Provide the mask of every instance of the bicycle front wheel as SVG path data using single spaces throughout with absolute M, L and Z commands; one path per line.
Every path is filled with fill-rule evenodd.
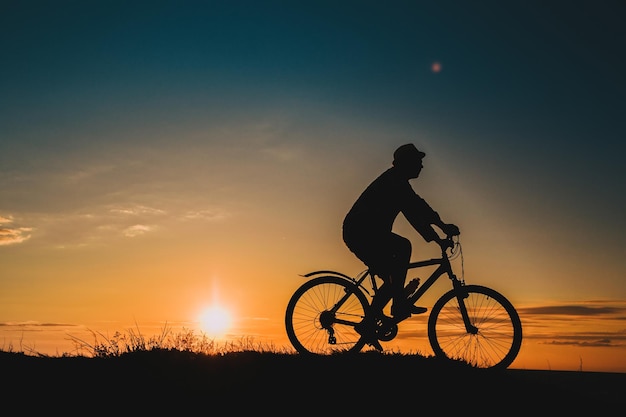
M 518 314 L 514 307 L 503 295 L 489 288 L 476 285 L 467 285 L 458 290 L 450 290 L 439 299 L 432 308 L 428 323 L 428 339 L 436 356 L 462 361 L 479 368 L 494 368 L 505 369 L 514 361 L 521 347 L 522 337 L 522 325 Z M 465 304 L 472 328 L 467 329 L 462 316 L 457 291 L 462 291 L 461 303 Z
M 291 298 L 286 309 L 285 321 L 287 336 L 294 347 L 299 353 L 326 355 L 339 352 L 358 352 L 363 348 L 364 342 L 354 328 L 364 317 L 369 304 L 363 292 L 353 283 L 345 279 L 333 276 L 322 276 L 308 281 L 298 288 Z

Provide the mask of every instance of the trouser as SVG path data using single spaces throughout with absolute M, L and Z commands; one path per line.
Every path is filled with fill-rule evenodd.
M 344 241 L 348 247 L 366 266 L 383 280 L 383 284 L 372 301 L 372 309 L 376 311 L 381 310 L 393 299 L 394 305 L 406 302 L 404 290 L 408 266 L 411 258 L 412 246 L 410 240 L 391 232 L 385 235 L 369 236 L 355 236 L 348 233 L 344 230 Z

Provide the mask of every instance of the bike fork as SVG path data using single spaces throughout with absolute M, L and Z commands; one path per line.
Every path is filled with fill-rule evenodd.
M 471 323 L 470 319 L 465 302 L 469 295 L 467 291 L 464 291 L 463 286 L 459 283 L 455 282 L 454 288 L 455 287 L 457 299 L 460 311 L 467 333 L 474 335 L 478 333 L 478 328 Z

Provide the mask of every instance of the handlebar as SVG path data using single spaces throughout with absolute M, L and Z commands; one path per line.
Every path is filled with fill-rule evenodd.
M 459 245 L 459 240 L 458 238 L 459 234 L 454 234 L 452 235 L 448 235 L 444 238 L 439 240 L 438 242 L 441 248 L 442 252 L 446 252 L 448 248 L 449 249 L 453 249 L 458 243 Z

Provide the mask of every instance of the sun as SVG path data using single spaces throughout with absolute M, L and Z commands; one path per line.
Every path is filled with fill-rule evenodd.
M 218 305 L 213 305 L 203 310 L 200 314 L 199 319 L 201 330 L 210 336 L 222 336 L 230 329 L 232 320 L 230 312 L 226 309 Z

